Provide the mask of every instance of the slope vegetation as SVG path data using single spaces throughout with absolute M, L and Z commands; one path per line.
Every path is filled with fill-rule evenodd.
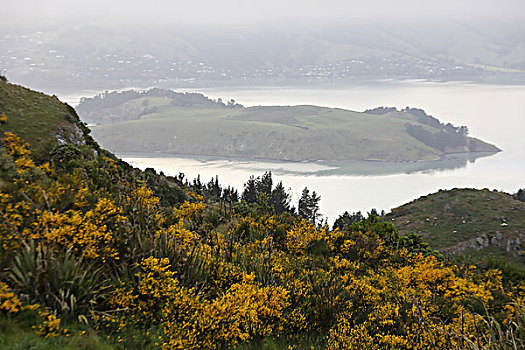
M 0 81 L 0 111 L 8 118 L 2 130 L 9 131 L 14 131 L 21 137 L 28 142 L 32 150 L 37 158 L 47 157 L 52 148 L 57 144 L 69 143 L 76 145 L 83 145 L 87 144 L 98 147 L 89 135 L 89 131 L 80 120 L 73 108 L 60 102 L 55 96 L 50 96 L 27 89 L 20 86 Z
M 394 209 L 385 218 L 394 223 L 399 230 L 401 234 L 412 233 L 420 234 L 433 248 L 454 256 L 472 256 L 476 258 L 491 255 L 520 263 L 525 265 L 525 259 L 522 253 L 525 248 L 525 203 L 514 199 L 511 195 L 495 191 L 470 189 L 455 189 L 448 191 L 442 191 L 422 197 L 412 202 Z

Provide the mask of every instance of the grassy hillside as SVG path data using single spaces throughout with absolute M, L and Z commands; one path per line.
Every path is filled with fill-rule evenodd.
M 422 197 L 414 201 L 394 209 L 385 218 L 394 223 L 401 233 L 418 233 L 434 248 L 454 256 L 462 255 L 480 258 L 484 256 L 491 255 L 525 264 L 525 259 L 522 252 L 525 247 L 525 203 L 517 200 L 508 194 L 494 191 L 469 189 L 455 189 L 448 191 L 442 191 Z
M 158 152 L 188 155 L 204 155 L 302 161 L 307 160 L 349 160 L 404 161 L 434 160 L 446 153 L 467 152 L 474 149 L 479 152 L 496 152 L 498 148 L 473 138 L 466 139 L 465 145 L 454 145 L 440 149 L 431 144 L 426 144 L 410 134 L 408 127 L 419 128 L 439 139 L 441 126 L 425 124 L 416 115 L 395 111 L 380 115 L 356 112 L 342 109 L 307 106 L 263 106 L 246 108 L 240 107 L 233 108 L 217 105 L 209 107 L 195 106 L 183 106 L 172 103 L 168 98 L 138 97 L 109 108 L 92 109 L 84 113 L 82 103 L 78 108 L 81 116 L 89 116 L 89 121 L 113 122 L 92 127 L 94 137 L 101 145 L 114 152 Z M 137 115 L 134 120 L 121 120 L 131 115 Z
M 7 122 L 2 129 L 6 131 L 14 131 L 30 144 L 31 149 L 38 158 L 46 157 L 54 146 L 61 143 L 69 143 L 77 145 L 86 144 L 94 144 L 93 140 L 88 135 L 89 131 L 79 119 L 74 109 L 62 103 L 54 96 L 50 96 L 27 89 L 20 86 L 8 83 L 0 80 L 0 112 L 6 114 Z

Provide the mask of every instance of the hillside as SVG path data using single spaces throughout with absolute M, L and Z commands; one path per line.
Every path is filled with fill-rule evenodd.
M 31 149 L 37 158 L 43 158 L 47 157 L 52 148 L 58 144 L 89 145 L 98 147 L 89 135 L 89 131 L 80 120 L 73 108 L 60 102 L 56 96 L 50 96 L 15 85 L 0 81 L 0 111 L 6 115 L 8 121 L 3 127 L 3 131 L 14 131 L 30 144 Z
M 499 344 L 523 344 L 525 324 L 524 287 L 506 280 L 499 270 L 484 270 L 447 261 L 415 236 L 401 237 L 391 222 L 381 222 L 377 216 L 369 215 L 340 230 L 315 225 L 317 196 L 305 188 L 296 214 L 282 183 L 274 186 L 270 174 L 249 179 L 241 196 L 213 180 L 203 185 L 198 178 L 191 183 L 182 176 L 169 178 L 150 169 L 140 171 L 122 162 L 83 135 L 83 141 L 58 138 L 52 133 L 29 145 L 17 134 L 34 135 L 38 125 L 56 131 L 56 123 L 66 129 L 80 127 L 73 111 L 69 123 L 62 118 L 65 106 L 55 99 L 0 80 L 2 98 L 0 138 L 0 349 L 190 349 L 208 350 L 231 349 L 325 349 L 329 350 L 366 349 L 477 349 Z M 12 122 L 16 118 L 26 118 L 24 124 Z M 4 114 L 20 110 L 16 117 Z
M 479 258 L 489 255 L 525 264 L 525 258 L 522 253 L 525 248 L 525 203 L 514 199 L 511 195 L 497 191 L 466 189 L 454 189 L 447 191 L 441 191 L 425 196 L 392 210 L 384 219 L 395 224 L 401 234 L 412 233 L 420 234 L 432 247 L 452 256 L 471 256 Z
M 149 87 L 163 81 L 170 82 L 165 86 L 203 86 L 231 84 L 266 85 L 339 81 L 343 82 L 386 78 L 518 83 L 524 84 L 525 49 L 523 24 L 519 21 L 481 21 L 474 23 L 424 19 L 426 20 L 406 23 L 399 20 L 388 22 L 345 21 L 345 25 L 328 28 L 270 28 L 260 31 L 251 27 L 219 30 L 195 30 L 187 28 L 159 27 L 121 28 L 108 24 L 56 24 L 52 26 L 29 26 L 21 30 L 14 29 L 19 23 L 9 23 L 7 18 L 0 25 L 0 29 L 5 36 L 0 38 L 0 61 L 13 80 L 51 91 L 85 88 L 97 90 L 127 86 Z
M 465 128 L 445 125 L 418 109 L 389 109 L 384 113 L 373 110 L 367 114 L 342 109 L 311 106 L 262 106 L 245 108 L 231 101 L 227 104 L 212 101 L 199 94 L 200 101 L 195 101 L 195 96 L 164 92 L 157 89 L 155 94 L 150 92 L 140 93 L 122 92 L 130 98 L 119 98 L 119 93 L 112 93 L 84 100 L 77 108 L 81 117 L 90 122 L 105 123 L 92 127 L 94 137 L 101 145 L 114 152 L 158 152 L 183 155 L 199 155 L 299 161 L 324 160 L 414 161 L 435 160 L 447 153 L 472 152 L 498 152 L 499 148 L 468 136 Z M 107 99 L 121 103 L 103 103 Z

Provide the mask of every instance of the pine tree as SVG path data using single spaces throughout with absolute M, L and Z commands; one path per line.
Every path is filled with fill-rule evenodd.
M 319 194 L 318 196 L 314 190 L 310 198 L 310 205 L 312 214 L 312 218 L 311 219 L 312 223 L 316 224 L 321 217 L 320 209 L 319 207 L 319 203 L 321 198 Z
M 336 219 L 333 226 L 334 231 L 337 227 L 339 230 L 343 230 L 348 231 L 353 223 L 355 223 L 359 222 L 364 219 L 363 215 L 362 215 L 361 211 L 355 212 L 351 215 L 346 211 Z
M 254 176 L 252 174 L 249 179 L 244 185 L 244 190 L 242 194 L 242 200 L 246 201 L 248 203 L 256 203 L 257 199 L 257 193 L 256 180 Z
M 290 195 L 286 191 L 281 180 L 272 192 L 271 195 L 271 204 L 276 214 L 281 214 L 284 212 L 290 212 Z
M 271 172 L 265 172 L 263 176 L 259 179 L 258 177 L 256 181 L 256 186 L 258 194 L 264 194 L 268 195 L 269 198 L 271 195 L 273 184 L 272 176 Z
M 309 191 L 307 187 L 305 187 L 302 192 L 302 194 L 299 200 L 298 205 L 298 215 L 305 219 L 310 219 L 312 214 L 310 209 L 309 202 L 310 196 Z
M 298 208 L 298 214 L 302 217 L 308 220 L 314 224 L 317 222 L 321 215 L 319 211 L 319 204 L 321 197 L 317 195 L 314 190 L 311 195 L 307 187 L 305 187 L 302 192 L 301 198 L 299 199 Z

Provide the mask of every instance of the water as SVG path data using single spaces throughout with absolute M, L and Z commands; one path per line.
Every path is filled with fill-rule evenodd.
M 392 208 L 441 189 L 460 187 L 497 189 L 512 193 L 525 186 L 525 87 L 452 83 L 435 83 L 415 81 L 405 82 L 386 81 L 343 87 L 303 88 L 290 87 L 207 89 L 195 90 L 213 98 L 234 99 L 245 106 L 264 105 L 286 105 L 309 104 L 332 107 L 338 107 L 361 111 L 378 106 L 419 107 L 442 121 L 460 125 L 468 125 L 471 135 L 494 144 L 504 151 L 495 155 L 476 159 L 454 158 L 438 170 L 435 165 L 407 164 L 389 164 L 379 167 L 375 164 L 345 164 L 270 162 L 212 158 L 168 157 L 159 154 L 147 155 L 122 154 L 126 161 L 141 168 L 152 167 L 167 174 L 175 175 L 183 171 L 190 180 L 200 174 L 203 181 L 207 181 L 218 173 L 221 183 L 240 189 L 250 175 L 261 175 L 266 170 L 271 170 L 276 181 L 283 181 L 285 187 L 290 187 L 296 202 L 301 191 L 305 186 L 321 195 L 321 212 L 332 221 L 344 211 L 369 211 L 373 208 L 388 211 Z

